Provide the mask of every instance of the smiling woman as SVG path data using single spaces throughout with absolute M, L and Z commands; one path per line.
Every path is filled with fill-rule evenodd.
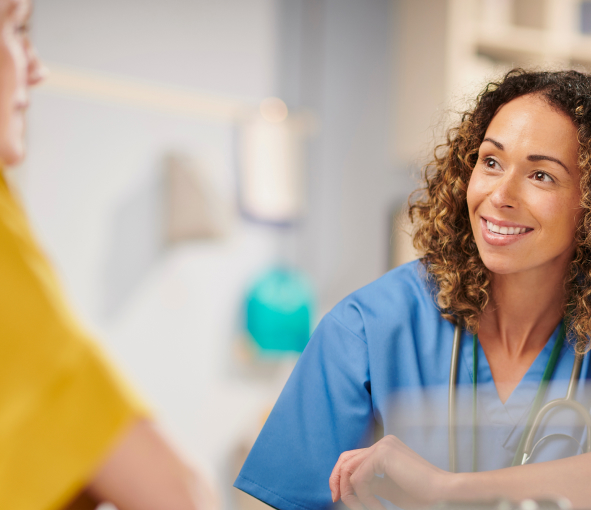
M 495 307 L 486 307 L 479 323 L 479 339 L 487 355 L 500 398 L 505 402 L 543 346 L 563 314 L 564 277 L 575 253 L 575 235 L 582 213 L 580 206 L 580 174 L 577 161 L 578 155 L 577 129 L 568 116 L 550 105 L 542 96 L 530 94 L 517 98 L 502 106 L 492 120 L 479 150 L 478 161 L 472 172 L 467 192 L 467 201 L 473 235 L 483 264 L 494 275 L 493 298 L 499 304 Z M 539 332 L 534 340 L 529 341 L 522 360 L 504 360 L 499 350 L 497 318 L 499 306 L 511 306 L 516 299 L 523 298 L 515 290 L 532 284 L 542 293 L 537 299 L 541 302 L 547 297 L 546 312 L 535 322 Z M 520 232 L 515 236 L 515 227 Z
M 578 454 L 588 416 L 557 408 L 543 419 L 535 435 L 536 446 L 525 458 L 530 464 L 518 466 L 534 412 L 544 402 L 568 395 L 588 410 L 591 404 L 589 385 L 575 383 L 591 379 L 589 334 L 591 323 L 591 76 L 576 72 L 529 72 L 514 69 L 501 82 L 489 84 L 435 152 L 434 161 L 425 168 L 424 186 L 411 198 L 410 215 L 415 226 L 414 241 L 422 259 L 398 268 L 341 301 L 320 323 L 269 418 L 235 485 L 280 509 L 326 508 L 339 499 L 352 509 L 381 508 L 389 501 L 401 507 L 427 506 L 441 500 L 566 497 L 582 508 L 590 501 L 591 453 Z M 382 425 L 387 436 L 366 449 L 373 420 Z M 458 406 L 447 405 L 447 393 L 457 386 Z M 446 425 L 457 419 L 457 431 Z M 451 464 L 459 473 L 445 471 Z
M 429 263 L 428 270 L 438 282 L 437 300 L 444 316 L 451 320 L 461 316 L 471 331 L 477 331 L 490 297 L 490 285 L 494 274 L 507 272 L 521 275 L 528 266 L 546 282 L 551 271 L 560 275 L 557 299 L 565 307 L 568 301 L 572 330 L 580 352 L 588 350 L 591 314 L 591 244 L 586 233 L 591 225 L 591 172 L 589 168 L 591 133 L 590 81 L 588 76 L 573 71 L 557 73 L 528 73 L 518 70 L 509 73 L 503 82 L 490 84 L 479 98 L 474 110 L 465 114 L 460 126 L 450 130 L 448 142 L 437 149 L 434 161 L 425 170 L 426 193 L 410 206 L 416 226 L 415 243 Z M 516 238 L 506 238 L 501 230 L 503 226 L 525 228 Z M 562 288 L 567 284 L 569 298 L 564 300 Z M 494 246 L 507 246 L 502 251 Z
M 556 325 L 564 320 L 572 347 L 582 354 L 589 350 L 589 294 L 590 256 L 586 219 L 590 211 L 586 198 L 591 169 L 586 156 L 591 120 L 591 78 L 577 72 L 529 73 L 518 70 L 510 72 L 502 83 L 490 84 L 478 99 L 474 110 L 465 114 L 459 127 L 450 131 L 448 143 L 438 148 L 434 162 L 425 170 L 425 194 L 411 205 L 410 213 L 416 224 L 415 243 L 422 250 L 424 267 L 437 283 L 437 302 L 444 317 L 455 322 L 461 317 L 484 353 L 498 398 L 507 408 L 516 397 L 513 393 L 556 339 Z M 391 435 L 367 450 L 344 453 L 332 472 L 331 489 L 354 507 L 359 496 L 376 501 L 367 489 L 374 472 L 391 474 L 391 480 L 378 490 L 400 503 L 499 496 L 516 498 L 552 496 L 566 496 L 582 507 L 590 495 L 582 484 L 574 488 L 573 471 L 591 472 L 589 453 L 576 458 L 496 471 L 465 477 L 443 473 Z M 428 491 L 404 485 L 411 480 L 390 471 L 399 461 L 408 475 L 421 478 L 427 469 Z M 479 366 L 472 376 L 474 381 L 482 376 Z M 450 190 L 455 201 L 453 209 L 449 208 Z

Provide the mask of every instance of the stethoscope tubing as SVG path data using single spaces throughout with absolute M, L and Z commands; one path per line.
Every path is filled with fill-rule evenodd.
M 543 419 L 548 412 L 553 409 L 560 406 L 566 407 L 573 410 L 582 417 L 586 425 L 586 441 L 582 451 L 587 452 L 591 451 L 591 416 L 584 406 L 575 400 L 575 394 L 578 386 L 583 356 L 576 354 L 567 391 L 567 395 L 563 398 L 555 399 L 542 406 L 536 415 L 527 433 L 526 439 L 523 448 L 521 464 L 525 464 L 529 459 L 532 453 L 534 447 L 533 442 Z
M 456 462 L 457 458 L 456 445 L 456 426 L 455 422 L 457 397 L 456 394 L 460 347 L 460 343 L 463 326 L 462 318 L 458 318 L 454 332 L 451 361 L 449 385 L 448 406 L 448 436 L 449 454 L 450 472 L 457 472 L 457 467 Z
M 561 406 L 567 407 L 578 413 L 583 419 L 586 425 L 586 440 L 583 449 L 585 453 L 591 451 L 591 416 L 586 408 L 574 399 L 577 388 L 581 370 L 583 356 L 576 354 L 570 378 L 566 396 L 549 402 L 540 408 L 528 429 L 523 432 L 527 435 L 525 441 L 519 441 L 523 446 L 520 456 L 522 465 L 528 461 L 535 446 L 533 442 L 536 434 L 545 415 L 551 410 Z M 456 418 L 457 386 L 460 347 L 463 323 L 460 317 L 456 323 L 453 339 L 450 372 L 448 400 L 448 423 L 449 467 L 450 472 L 457 472 Z

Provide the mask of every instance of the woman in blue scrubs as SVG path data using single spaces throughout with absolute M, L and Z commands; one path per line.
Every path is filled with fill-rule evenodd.
M 274 507 L 285 510 L 329 508 L 339 498 L 352 509 L 379 508 L 388 501 L 400 507 L 423 506 L 442 500 L 471 500 L 501 496 L 516 499 L 564 496 L 581 508 L 591 500 L 591 453 L 577 456 L 585 425 L 580 416 L 561 408 L 544 420 L 535 437 L 541 440 L 527 465 L 510 468 L 544 371 L 552 372 L 545 401 L 565 396 L 576 352 L 588 352 L 591 315 L 591 77 L 577 72 L 526 72 L 516 69 L 498 83 L 490 84 L 477 98 L 473 109 L 465 113 L 425 170 L 423 190 L 411 200 L 410 214 L 415 225 L 414 244 L 424 254 L 420 260 L 400 267 L 344 299 L 319 323 L 234 485 Z M 454 327 L 459 319 L 463 325 L 457 379 L 457 473 L 449 473 L 447 396 Z M 588 409 L 591 402 L 586 384 L 580 384 L 575 398 Z M 383 427 L 386 436 L 370 447 L 375 423 Z M 591 379 L 588 355 L 582 363 L 581 380 Z M 556 360 L 550 355 L 557 344 Z M 561 328 L 567 333 L 562 345 Z

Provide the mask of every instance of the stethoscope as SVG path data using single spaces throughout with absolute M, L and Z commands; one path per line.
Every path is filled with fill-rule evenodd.
M 541 407 L 548 383 L 555 367 L 556 361 L 564 340 L 564 322 L 545 371 L 533 404 L 512 465 L 522 465 L 527 463 L 536 447 L 545 437 L 534 444 L 535 436 L 545 415 L 551 410 L 561 406 L 574 410 L 583 420 L 586 425 L 586 438 L 585 445 L 579 445 L 584 453 L 591 451 L 591 416 L 586 408 L 575 400 L 575 396 L 580 375 L 583 356 L 576 354 L 565 398 L 554 399 Z M 452 350 L 449 385 L 448 406 L 449 463 L 451 473 L 457 471 L 455 418 L 456 414 L 456 393 L 460 346 L 460 342 L 462 334 L 462 320 L 458 319 L 455 327 Z M 474 421 L 473 440 L 473 452 L 476 452 L 475 426 L 476 420 L 476 375 L 477 363 L 475 360 L 474 365 L 473 404 Z M 475 471 L 476 461 L 474 456 L 473 469 Z M 474 345 L 476 348 L 476 337 L 474 337 Z

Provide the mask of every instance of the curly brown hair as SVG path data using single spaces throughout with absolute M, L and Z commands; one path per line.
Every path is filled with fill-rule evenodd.
M 553 107 L 569 116 L 578 130 L 581 200 L 580 205 L 583 211 L 575 236 L 576 250 L 565 279 L 566 300 L 564 313 L 568 311 L 569 321 L 568 327 L 579 353 L 591 350 L 589 335 L 591 331 L 591 75 L 571 70 L 555 72 L 533 72 L 513 68 L 501 81 L 489 83 L 478 96 L 472 109 L 463 113 L 459 125 L 447 130 L 446 141 L 435 148 L 433 160 L 423 169 L 423 186 L 412 194 L 409 200 L 409 216 L 415 227 L 412 243 L 420 253 L 429 276 L 436 285 L 436 299 L 443 317 L 455 323 L 459 317 L 471 332 L 477 332 L 481 315 L 490 299 L 491 274 L 481 260 L 472 231 L 467 204 L 467 189 L 472 171 L 478 159 L 478 151 L 492 118 L 501 106 L 518 97 L 529 94 L 539 94 Z

